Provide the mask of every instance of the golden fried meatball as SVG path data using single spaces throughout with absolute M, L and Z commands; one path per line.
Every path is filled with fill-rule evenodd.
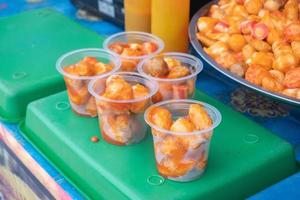
M 300 41 L 293 41 L 292 43 L 291 41 L 291 46 L 294 54 L 299 60 L 300 58 Z
M 149 93 L 149 89 L 146 87 L 140 84 L 136 84 L 132 86 L 133 96 L 134 99 L 141 98 L 148 95 Z M 131 112 L 136 113 L 140 113 L 144 112 L 148 104 L 149 104 L 150 98 L 144 100 L 132 103 L 131 109 Z
M 288 71 L 287 72 L 284 79 L 283 84 L 288 88 L 300 88 L 300 67 L 296 67 L 298 68 L 292 69 Z
M 189 118 L 196 128 L 198 130 L 202 130 L 210 127 L 211 125 L 212 127 L 212 120 L 208 114 L 204 107 L 198 104 L 191 104 L 189 108 Z
M 151 59 L 146 62 L 145 61 L 144 67 L 146 72 L 152 76 L 156 77 L 160 77 L 165 76 L 169 73 L 169 69 L 167 64 L 164 60 L 163 58 L 156 57 Z
M 201 32 L 206 33 L 212 30 L 215 25 L 218 21 L 218 20 L 211 17 L 200 17 L 197 22 L 197 26 L 200 33 Z
M 244 3 L 244 5 L 248 13 L 251 14 L 257 15 L 262 8 L 263 6 L 263 2 L 260 0 L 245 0 Z
M 228 44 L 231 49 L 236 52 L 240 52 L 246 44 L 246 40 L 244 38 L 241 34 L 232 34 L 229 39 L 228 42 Z
M 278 70 L 270 70 L 269 72 L 273 78 L 275 78 L 277 82 L 281 83 L 282 84 L 284 80 L 285 75 L 284 74 L 284 73 Z
M 252 40 L 250 44 L 254 47 L 257 51 L 268 52 L 272 50 L 271 45 L 264 41 L 255 39 L 256 40 Z
M 299 41 L 300 39 L 300 22 L 298 21 L 294 22 L 293 22 L 288 25 L 284 30 L 284 36 L 286 40 L 290 42 L 295 41 Z
M 117 100 L 125 100 L 132 99 L 133 97 L 133 93 L 131 85 L 124 80 L 121 76 L 115 75 L 111 75 L 106 81 L 106 87 L 104 95 L 106 98 Z
M 273 53 L 267 52 L 257 52 L 253 53 L 250 59 L 250 64 L 253 65 L 258 65 L 268 70 L 272 68 L 274 60 L 274 58 Z
M 262 79 L 267 76 L 270 76 L 270 74 L 264 67 L 258 66 L 250 66 L 247 70 L 245 75 L 245 79 L 252 83 L 257 85 L 261 85 L 262 83 Z
M 154 107 L 156 108 L 151 108 L 153 109 L 149 112 L 149 116 L 148 117 L 151 122 L 155 125 L 163 129 L 170 130 L 171 127 L 173 123 L 172 117 L 171 113 L 167 109 L 159 107 Z
M 298 15 L 299 17 L 298 5 L 298 1 L 296 0 L 288 0 L 284 7 L 283 12 L 287 19 L 292 20 L 292 21 L 299 20 Z
M 284 87 L 274 78 L 271 76 L 267 76 L 262 79 L 262 87 L 273 92 L 278 92 L 282 91 Z
M 251 57 L 255 51 L 254 47 L 249 44 L 248 44 L 244 46 L 242 50 L 242 54 L 244 62 L 246 62 L 250 57 L 251 59 Z
M 194 124 L 192 122 L 185 118 L 181 117 L 177 119 L 173 124 L 170 129 L 171 131 L 178 132 L 193 132 L 195 129 Z

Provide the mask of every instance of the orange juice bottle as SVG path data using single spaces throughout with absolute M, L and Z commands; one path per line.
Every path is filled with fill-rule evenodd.
M 151 30 L 151 0 L 125 0 L 124 4 L 125 10 L 125 30 L 128 31 L 137 31 L 150 32 Z
M 152 0 L 151 15 L 151 28 L 152 34 L 156 35 L 165 41 L 165 51 L 170 51 L 187 52 L 188 48 L 188 28 L 189 20 L 190 4 L 190 0 Z

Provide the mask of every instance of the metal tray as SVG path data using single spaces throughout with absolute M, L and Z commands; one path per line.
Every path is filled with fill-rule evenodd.
M 300 110 L 300 100 L 299 100 L 282 95 L 266 90 L 259 86 L 253 84 L 242 78 L 235 75 L 222 67 L 212 59 L 209 55 L 205 53 L 201 44 L 198 40 L 196 36 L 197 30 L 197 21 L 199 17 L 207 15 L 208 12 L 211 5 L 217 3 L 217 1 L 215 0 L 216 1 L 212 1 L 204 6 L 197 12 L 196 13 L 191 20 L 189 27 L 189 33 L 190 41 L 192 45 L 194 52 L 195 55 L 199 57 L 199 55 L 203 62 L 204 60 L 205 67 L 211 67 L 213 68 L 230 79 L 251 89 L 271 98 L 272 99 L 289 106 L 293 106 L 291 107 Z

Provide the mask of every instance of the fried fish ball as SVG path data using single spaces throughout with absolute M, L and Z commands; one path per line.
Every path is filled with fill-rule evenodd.
M 292 21 L 299 20 L 298 18 L 299 16 L 298 5 L 298 1 L 296 0 L 288 0 L 285 5 L 283 11 L 283 12 L 287 19 L 292 20 Z
M 282 91 L 284 87 L 283 87 L 281 83 L 279 83 L 276 79 L 271 76 L 267 76 L 262 79 L 262 87 L 273 92 L 278 92 Z
M 202 130 L 208 128 L 212 125 L 212 120 L 208 113 L 207 112 L 203 107 L 203 106 L 196 104 L 191 104 L 189 108 L 189 118 L 190 120 L 194 125 L 197 131 L 198 130 Z
M 232 65 L 231 64 L 230 68 L 229 68 L 232 73 L 238 76 L 243 77 L 245 73 L 246 69 L 244 68 L 246 68 L 243 64 L 237 63 Z
M 280 1 L 278 0 L 266 0 L 264 3 L 264 8 L 270 11 L 274 11 L 279 10 L 279 9 L 281 6 Z
M 263 78 L 267 76 L 270 76 L 270 74 L 264 67 L 258 66 L 253 65 L 248 68 L 245 75 L 245 79 L 252 83 L 257 85 L 261 85 L 262 83 Z
M 233 6 L 233 8 L 231 12 L 231 15 L 236 16 L 246 17 L 245 18 L 249 15 L 248 14 L 247 9 L 242 5 L 237 5 Z
M 179 137 L 181 142 L 185 147 L 185 148 L 190 150 L 194 150 L 198 148 L 203 144 L 207 141 L 206 140 L 203 136 L 203 134 L 199 135 L 200 134 L 194 134 L 190 135 L 181 135 L 176 137 Z
M 294 54 L 299 60 L 300 58 L 300 41 L 293 41 L 292 43 L 291 41 L 291 46 Z
M 274 57 L 272 53 L 268 52 L 255 52 L 251 57 L 249 63 L 251 65 L 258 65 L 268 70 L 270 70 L 272 68 L 274 60 Z
M 93 65 L 89 64 L 91 63 L 85 62 L 83 60 L 81 61 L 76 64 L 75 65 L 74 72 L 76 75 L 83 76 L 89 76 L 93 75 Z
M 167 64 L 164 60 L 163 58 L 156 57 L 147 61 L 144 66 L 145 67 L 145 71 L 147 71 L 151 76 L 158 77 L 166 76 L 169 72 L 169 69 Z
M 219 41 L 215 43 L 214 44 L 207 48 L 206 49 L 206 53 L 208 53 L 211 57 L 215 58 L 219 56 L 220 54 L 224 52 L 228 52 L 229 48 L 227 44 L 221 41 Z
M 285 74 L 278 70 L 270 70 L 269 72 L 273 78 L 275 78 L 277 82 L 281 83 L 282 84 L 284 80 Z
M 293 69 L 292 69 L 288 71 L 287 72 L 284 79 L 283 84 L 288 88 L 300 88 L 300 67 L 298 67 Z
M 298 21 L 296 21 L 291 23 L 285 28 L 284 29 L 284 36 L 286 40 L 290 42 L 295 41 L 299 41 L 300 39 L 300 22 Z
M 195 128 L 193 123 L 187 119 L 182 117 L 181 117 L 177 119 L 172 125 L 170 129 L 171 131 L 178 132 L 190 132 L 194 131 Z
M 125 100 L 132 99 L 133 97 L 133 93 L 131 85 L 124 80 L 121 76 L 117 75 L 111 75 L 106 81 L 106 87 L 105 92 L 103 96 L 104 96 L 107 98 L 115 100 Z
M 209 17 L 211 17 L 215 19 L 222 20 L 225 18 L 225 11 L 224 13 L 223 9 L 219 8 L 221 7 L 217 5 L 212 5 L 209 12 Z
M 170 70 L 168 76 L 166 77 L 171 79 L 175 78 L 179 78 L 187 76 L 191 73 L 189 69 L 187 68 L 189 67 L 183 66 L 177 66 L 175 67 Z
M 197 26 L 200 33 L 201 32 L 205 33 L 210 32 L 218 21 L 218 20 L 211 17 L 200 17 L 197 22 Z
M 284 89 L 281 93 L 290 97 L 300 99 L 300 88 L 295 88 L 291 89 L 287 88 L 289 89 Z
M 221 41 L 227 43 L 229 41 L 230 35 L 229 33 L 225 32 L 226 33 L 220 32 L 210 32 L 206 34 L 206 37 L 212 41 L 213 41 L 213 43 L 217 41 Z M 209 44 L 208 46 L 210 46 Z
M 152 108 L 152 109 L 149 113 L 149 119 L 152 123 L 160 128 L 168 130 L 170 130 L 171 127 L 173 123 L 172 117 L 171 113 L 167 109 L 159 107 L 154 107 L 156 108 Z
M 154 144 L 158 147 L 154 148 L 160 151 L 158 152 L 161 153 L 175 160 L 179 161 L 183 159 L 185 154 L 186 154 L 187 150 L 180 139 L 180 137 L 178 137 L 175 135 L 167 135 L 161 142 L 157 142 Z
M 215 61 L 223 67 L 229 69 L 232 65 L 237 63 L 238 61 L 236 54 L 231 52 L 221 52 L 223 53 L 219 53 L 221 54 L 215 58 Z
M 111 133 L 108 135 L 114 140 L 119 143 L 125 144 L 129 142 L 133 136 L 133 135 L 132 131 L 130 127 L 131 122 L 130 117 L 128 114 L 119 114 L 121 115 L 112 116 L 108 116 L 107 123 L 108 121 L 106 132 L 107 132 Z
M 271 28 L 267 38 L 267 42 L 272 45 L 275 41 L 279 41 L 282 40 L 283 36 L 280 30 L 279 32 L 277 29 L 273 28 L 272 30 Z
M 273 67 L 273 68 L 283 72 L 286 72 L 291 69 L 295 68 L 298 64 L 298 60 L 294 54 L 293 55 L 293 51 L 291 47 L 288 43 L 280 41 L 277 41 L 273 43 L 272 48 L 273 51 L 275 56 L 275 61 Z
M 139 60 L 137 59 L 122 58 L 121 60 L 122 62 L 121 67 L 122 71 L 135 71 L 136 69 L 136 65 L 138 64 Z M 143 54 L 141 50 L 134 49 L 130 48 L 124 48 L 122 53 L 119 55 L 129 57 L 139 56 L 142 56 Z
M 149 89 L 146 87 L 140 84 L 136 84 L 132 86 L 133 96 L 135 99 L 143 97 L 149 94 Z M 145 108 L 146 108 L 150 101 L 149 97 L 148 99 L 147 99 L 137 102 L 132 103 L 131 109 L 131 112 L 136 113 L 140 113 L 144 112 Z
M 260 0 L 245 0 L 244 5 L 244 6 L 249 14 L 252 14 L 257 15 L 262 8 L 263 6 L 263 2 Z
M 243 60 L 246 62 L 250 57 L 251 59 L 251 57 L 255 51 L 254 47 L 249 44 L 247 44 L 243 47 L 242 52 Z
M 228 44 L 231 49 L 236 52 L 240 52 L 246 44 L 246 40 L 244 38 L 241 34 L 232 34 L 229 39 L 228 42 Z
M 287 21 L 284 15 L 278 10 L 271 13 L 271 20 L 277 31 L 278 30 L 284 30 L 285 26 L 286 28 L 287 22 Z
M 268 52 L 272 50 L 271 46 L 266 42 L 265 41 L 254 39 L 256 40 L 252 40 L 250 44 L 254 47 L 257 51 Z
M 200 32 L 199 31 L 196 35 L 198 40 L 205 46 L 208 47 L 214 44 L 216 41 L 209 38 L 204 34 Z
M 286 72 L 296 67 L 298 63 L 297 58 L 292 54 L 283 54 L 279 56 L 275 59 L 275 62 L 273 68 L 283 72 Z

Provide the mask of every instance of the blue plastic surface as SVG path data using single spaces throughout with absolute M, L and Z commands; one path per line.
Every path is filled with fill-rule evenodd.
M 285 179 L 278 183 L 264 190 L 249 198 L 247 199 L 250 200 L 299 200 L 300 198 L 300 173 L 298 173 Z

